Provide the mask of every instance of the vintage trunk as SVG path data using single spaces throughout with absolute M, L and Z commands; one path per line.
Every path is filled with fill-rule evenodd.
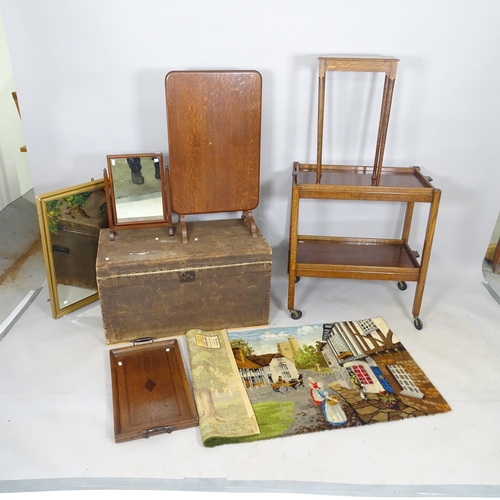
M 110 350 L 110 362 L 112 385 L 115 442 L 123 442 L 196 426 L 198 425 L 198 416 L 177 341 L 173 339 L 159 342 Z
M 190 237 L 189 244 L 183 244 L 179 229 L 171 237 L 164 228 L 154 228 L 126 230 L 117 233 L 115 241 L 111 242 L 107 230 L 101 230 L 96 264 L 98 289 L 100 297 L 105 335 L 108 344 L 126 341 L 144 336 L 161 337 L 183 334 L 190 329 L 196 328 L 205 330 L 265 325 L 269 322 L 272 251 L 260 231 L 256 237 L 251 236 L 246 222 L 241 219 L 191 222 L 187 224 Z

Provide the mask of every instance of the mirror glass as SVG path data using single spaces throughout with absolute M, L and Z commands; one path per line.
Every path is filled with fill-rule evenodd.
M 482 266 L 482 271 L 486 284 L 488 290 L 493 297 L 500 303 L 500 214 L 499 214 L 491 236 L 489 244 L 486 251 Z
M 39 222 L 53 317 L 58 318 L 98 299 L 95 264 L 100 229 L 108 227 L 106 199 L 103 179 L 43 194 L 36 197 Z
M 127 157 L 108 157 L 108 165 L 110 177 L 112 182 L 113 198 L 115 202 L 116 224 L 125 224 L 148 221 L 161 221 L 165 219 L 162 186 L 162 172 L 163 168 L 160 155 L 156 156 L 136 155 Z

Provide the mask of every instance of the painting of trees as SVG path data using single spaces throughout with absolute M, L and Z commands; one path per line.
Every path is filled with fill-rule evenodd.
M 248 342 L 240 338 L 238 339 L 234 339 L 230 341 L 231 347 L 234 348 L 239 348 L 241 349 L 244 356 L 248 358 L 250 356 L 254 354 L 254 349 L 250 346 Z
M 326 367 L 328 366 L 321 352 L 322 341 L 317 341 L 315 345 L 302 345 L 296 355 L 294 359 L 295 364 L 298 369 L 309 369 L 317 367 Z

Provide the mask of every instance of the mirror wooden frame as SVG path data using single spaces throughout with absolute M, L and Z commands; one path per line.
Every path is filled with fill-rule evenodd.
M 151 227 L 159 227 L 163 226 L 168 227 L 169 235 L 173 235 L 173 228 L 171 207 L 170 200 L 170 185 L 168 168 L 164 165 L 162 153 L 153 153 L 107 155 L 107 169 L 104 169 L 104 186 L 106 194 L 110 236 L 111 241 L 115 241 L 115 230 Z M 162 220 L 143 220 L 132 222 L 118 222 L 114 184 L 113 179 L 112 164 L 112 160 L 134 158 L 149 158 L 158 156 L 160 164 L 159 168 L 163 216 Z
M 103 201 L 105 200 L 104 187 L 104 180 L 100 179 L 77 185 L 71 187 L 49 192 L 36 196 L 36 201 L 42 246 L 43 254 L 45 263 L 49 294 L 53 318 L 57 319 L 63 316 L 98 300 L 99 297 L 96 283 L 95 292 L 64 307 L 61 307 L 56 270 L 56 264 L 54 258 L 54 249 L 51 229 L 51 215 L 48 211 L 51 202 L 57 201 L 73 197 L 77 195 L 96 191 L 103 190 Z M 97 253 L 98 233 L 95 242 L 95 248 Z M 105 216 L 103 221 L 107 222 Z M 102 227 L 106 228 L 107 224 Z

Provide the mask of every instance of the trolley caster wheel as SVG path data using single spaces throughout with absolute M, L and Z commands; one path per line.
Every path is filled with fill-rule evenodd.
M 417 330 L 422 330 L 423 326 L 423 323 L 419 317 L 418 316 L 414 318 L 414 325 Z
M 300 280 L 300 276 L 296 276 L 295 279 L 295 283 L 298 283 Z
M 290 312 L 291 318 L 295 320 L 297 320 L 301 318 L 302 317 L 302 313 L 300 310 L 292 309 Z
M 404 281 L 399 281 L 397 284 L 397 288 L 398 286 L 399 290 L 403 291 L 407 289 L 407 283 Z

